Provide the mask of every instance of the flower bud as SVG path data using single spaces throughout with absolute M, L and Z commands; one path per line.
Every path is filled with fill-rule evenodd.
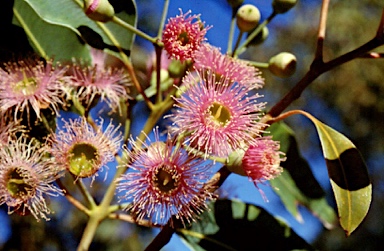
M 183 62 L 182 62 L 178 60 L 172 60 L 169 65 L 168 68 L 168 72 L 170 77 L 175 78 L 179 78 L 185 75 L 185 73 L 187 66 L 187 61 Z
M 109 0 L 84 0 L 84 11 L 87 16 L 91 19 L 95 21 L 104 22 L 106 22 L 112 19 L 115 14 L 113 6 L 107 1 Z
M 250 46 L 254 46 L 258 45 L 262 43 L 266 40 L 269 35 L 269 31 L 267 27 L 265 26 L 264 26 L 261 32 L 260 32 L 253 38 L 249 44 Z M 253 32 L 249 32 L 248 35 L 249 35 Z
M 292 75 L 295 71 L 296 69 L 296 65 L 297 61 L 295 55 L 292 54 L 287 52 L 282 52 L 278 54 L 269 59 L 269 65 L 268 69 L 275 75 L 279 77 L 288 77 Z
M 274 12 L 279 14 L 284 13 L 291 9 L 293 7 L 294 7 L 297 2 L 297 0 L 274 0 L 272 4 Z
M 238 10 L 236 15 L 237 19 L 237 25 L 240 30 L 240 31 L 245 32 L 251 31 L 253 29 L 257 26 L 260 20 L 260 12 L 256 6 L 249 4 L 248 4 L 241 6 Z
M 242 160 L 245 154 L 245 151 L 242 149 L 236 149 L 236 150 L 229 154 L 228 157 L 226 165 L 229 171 L 238 174 L 242 176 L 247 176 L 247 175 L 244 170 L 242 164 Z

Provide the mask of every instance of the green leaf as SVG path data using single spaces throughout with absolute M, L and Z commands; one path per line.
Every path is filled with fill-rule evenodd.
M 88 60 L 90 57 L 89 47 L 83 43 L 87 43 L 94 47 L 100 49 L 105 49 L 110 53 L 121 58 L 121 56 L 118 52 L 120 48 L 128 54 L 132 46 L 135 34 L 112 22 L 102 23 L 93 21 L 86 16 L 82 9 L 82 1 L 78 0 L 57 0 L 53 1 L 39 0 L 16 0 L 14 8 L 15 17 L 13 21 L 23 27 L 31 41 L 32 46 L 44 57 L 55 57 L 55 60 L 71 60 L 73 57 Z M 136 8 L 134 2 L 128 0 L 118 6 L 114 6 L 117 17 L 136 27 Z M 21 21 L 25 20 L 25 26 Z M 20 21 L 16 14 L 21 17 Z
M 301 111 L 298 112 L 308 117 L 315 125 L 318 132 L 327 166 L 330 179 L 337 205 L 341 225 L 348 236 L 360 225 L 368 212 L 372 198 L 372 185 L 370 181 L 367 169 L 361 155 L 354 145 L 347 137 L 321 122 L 308 113 Z
M 325 193 L 315 178 L 308 163 L 301 155 L 298 148 L 294 133 L 285 123 L 275 123 L 269 128 L 274 140 L 280 141 L 282 151 L 286 153 L 286 161 L 282 162 L 281 165 L 284 169 L 284 171 L 281 175 L 270 181 L 273 188 L 280 197 L 287 210 L 299 221 L 301 222 L 302 218 L 298 208 L 299 203 L 311 211 L 323 224 L 326 228 L 330 229 L 334 227 L 337 221 L 337 217 L 335 211 L 328 203 L 325 197 Z
M 289 250 L 298 249 L 313 250 L 313 248 L 300 237 L 285 223 L 281 220 L 274 217 L 260 207 L 238 201 L 224 200 L 219 200 L 209 205 L 210 209 L 205 211 L 200 217 L 198 221 L 193 223 L 189 229 L 178 229 L 177 233 L 186 240 L 193 250 Z
M 13 22 L 23 28 L 27 35 L 31 45 L 36 52 L 45 58 L 54 56 L 55 60 L 62 61 L 69 60 L 73 57 L 82 58 L 86 60 L 90 59 L 88 48 L 83 44 L 81 44 L 76 34 L 72 30 L 65 26 L 49 23 L 41 19 L 39 15 L 24 1 L 20 0 L 16 0 L 14 4 L 14 18 Z
M 337 217 L 335 212 L 329 204 L 324 196 L 320 198 L 311 198 L 304 195 L 296 185 L 289 172 L 283 172 L 281 175 L 270 182 L 273 187 L 275 191 L 280 197 L 283 203 L 289 212 L 300 222 L 302 222 L 302 218 L 300 213 L 298 209 L 298 204 L 302 205 L 309 209 L 322 223 L 327 229 L 332 229 L 337 221 Z

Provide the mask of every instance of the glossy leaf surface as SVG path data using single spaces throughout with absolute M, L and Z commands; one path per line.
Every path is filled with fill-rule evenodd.
M 360 225 L 368 212 L 372 198 L 372 185 L 369 178 L 367 168 L 359 152 L 351 141 L 345 136 L 339 132 L 321 122 L 306 112 L 300 111 L 300 113 L 308 117 L 315 125 L 318 132 L 322 147 L 323 152 L 326 162 L 331 183 L 337 204 L 340 223 L 348 236 Z
M 16 0 L 14 7 L 14 22 L 23 28 L 26 32 L 32 46 L 40 55 L 46 58 L 51 57 L 59 61 L 68 61 L 76 58 L 86 60 L 90 60 L 90 48 L 87 44 L 98 49 L 106 49 L 111 53 L 117 56 L 121 56 L 118 52 L 121 48 L 127 55 L 133 43 L 134 35 L 133 33 L 112 22 L 102 23 L 93 21 L 86 16 L 82 9 L 82 1 L 78 0 L 69 1 L 65 0 L 48 1 L 42 0 Z M 117 1 L 109 1 L 114 5 L 116 16 L 135 27 L 136 23 L 136 10 L 134 1 L 124 1 L 124 4 Z

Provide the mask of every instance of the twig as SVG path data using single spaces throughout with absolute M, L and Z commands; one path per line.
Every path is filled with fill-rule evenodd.
M 236 10 L 234 9 L 232 9 L 232 16 L 230 25 L 228 41 L 227 46 L 227 54 L 230 55 L 232 54 L 232 49 L 234 33 L 235 29 L 236 19 Z
M 374 52 L 368 52 L 370 53 L 366 53 L 366 54 L 359 57 L 360 58 L 376 59 L 380 58 L 384 58 L 384 53 Z
M 380 46 L 384 44 L 384 9 L 383 13 L 378 31 L 375 37 L 361 46 L 328 62 L 325 63 L 321 60 L 315 59 L 312 63 L 309 70 L 305 75 L 276 105 L 274 105 L 268 113 L 269 116 L 274 117 L 278 116 L 281 112 L 285 110 L 292 102 L 299 98 L 306 87 L 311 83 L 319 76 L 324 73 L 340 65 L 359 57 Z
M 92 209 L 97 206 L 96 203 L 93 198 L 91 194 L 84 184 L 81 178 L 79 178 L 74 175 L 73 174 L 74 181 L 83 195 L 85 199 L 88 203 L 91 209 Z
M 113 22 L 121 26 L 129 31 L 130 31 L 139 36 L 153 43 L 156 43 L 157 39 L 148 35 L 145 33 L 137 29 L 137 28 L 122 20 L 116 16 L 115 15 L 112 19 Z
M 164 2 L 162 14 L 161 20 L 159 25 L 158 34 L 158 38 L 161 38 L 163 31 L 164 26 L 166 19 L 167 14 L 169 6 L 169 0 L 165 0 Z
M 155 48 L 156 58 L 156 103 L 160 103 L 162 101 L 161 82 L 161 63 L 162 47 L 160 47 L 155 44 L 154 43 Z
M 231 56 L 234 57 L 235 55 L 235 53 L 240 44 L 242 38 L 244 33 L 243 31 L 240 31 L 237 38 L 235 45 L 234 50 Z
M 135 73 L 132 65 L 130 61 L 125 60 L 124 63 L 133 83 L 137 91 L 143 96 L 144 100 L 149 108 L 151 109 L 153 108 L 153 104 L 150 100 L 145 93 L 138 80 Z
M 59 178 L 58 180 L 57 178 L 56 182 L 58 185 L 63 191 L 64 195 L 68 201 L 81 211 L 87 214 L 87 215 L 89 214 L 89 210 L 79 201 L 72 196 L 64 185 Z
M 384 40 L 384 9 L 383 7 L 382 14 L 378 30 L 377 31 L 376 38 L 377 36 L 380 40 Z
M 144 100 L 149 108 L 150 108 L 154 105 L 153 104 L 146 95 L 139 82 L 137 78 L 131 62 L 127 55 L 123 51 L 121 46 L 117 40 L 113 35 L 103 23 L 97 22 L 97 24 L 103 31 L 117 48 L 119 49 L 119 53 L 124 64 L 131 78 L 131 80 L 134 86 L 139 93 L 143 96 Z M 154 43 L 155 43 L 159 40 L 152 38 L 148 40 Z M 116 18 L 115 16 L 113 20 L 117 21 L 121 19 Z M 121 20 L 123 22 L 120 24 L 128 24 Z
M 328 10 L 330 0 L 323 0 L 322 6 L 320 14 L 320 20 L 319 25 L 318 36 L 317 45 L 315 53 L 315 60 L 319 60 L 323 61 L 323 47 L 325 36 L 326 30 L 326 26 Z

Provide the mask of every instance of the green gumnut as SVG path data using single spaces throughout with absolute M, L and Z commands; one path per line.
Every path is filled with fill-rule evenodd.
M 278 54 L 269 59 L 269 65 L 268 69 L 272 72 L 271 73 L 279 77 L 288 77 L 292 75 L 296 70 L 296 65 L 297 61 L 295 55 L 292 54 L 287 52 L 282 52 Z
M 178 60 L 172 60 L 168 67 L 168 72 L 170 77 L 175 78 L 179 78 L 184 76 L 187 67 L 187 63 L 186 62 L 182 62 Z
M 236 16 L 237 25 L 241 32 L 247 32 L 253 30 L 258 24 L 260 20 L 261 15 L 259 9 L 255 6 L 251 4 L 247 4 L 242 6 L 238 9 Z

